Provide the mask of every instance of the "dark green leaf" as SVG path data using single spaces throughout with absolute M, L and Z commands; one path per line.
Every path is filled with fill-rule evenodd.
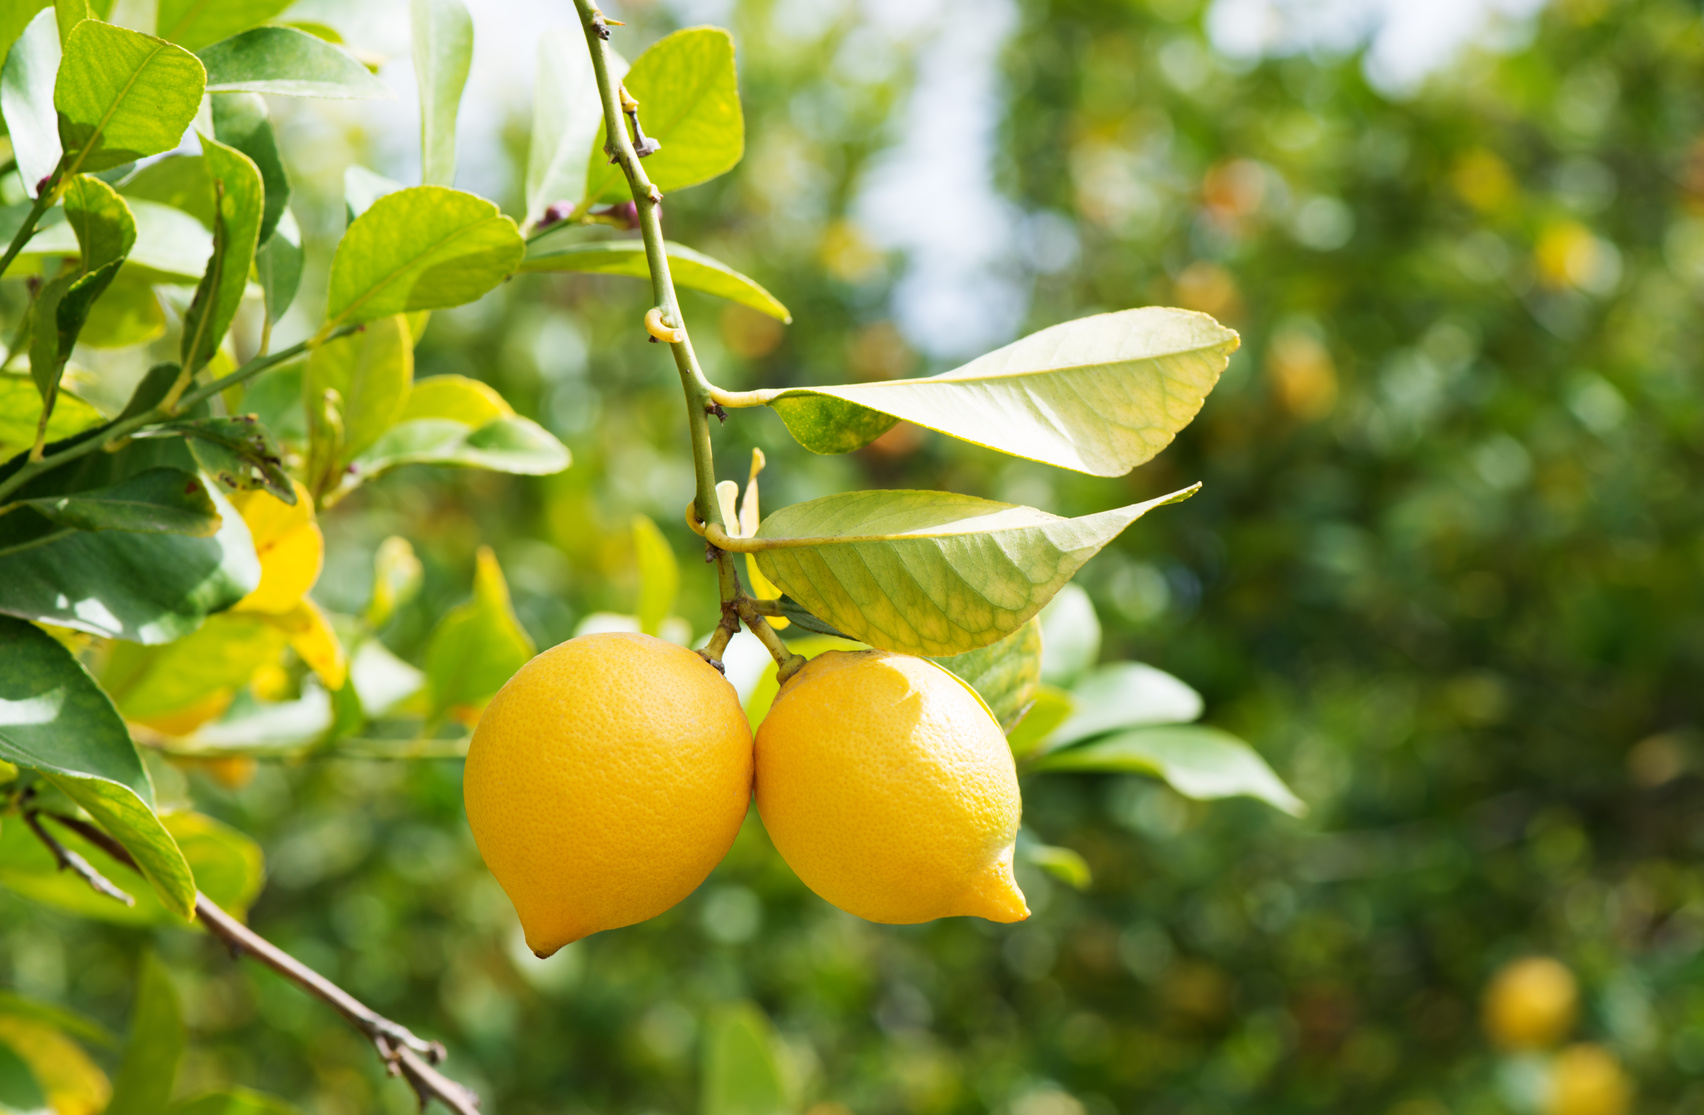
M 443 308 L 475 301 L 516 270 L 526 247 L 513 221 L 500 213 L 495 205 L 477 196 L 438 186 L 420 186 L 381 196 L 350 225 L 334 256 L 330 274 L 325 328 L 373 320 L 396 313 Z
M 67 649 L 32 624 L 0 616 L 0 659 L 8 666 L 0 675 L 0 758 L 37 770 L 85 810 L 132 854 L 160 897 L 176 912 L 186 916 L 193 907 L 195 888 L 192 872 L 172 838 L 152 811 L 153 787 L 123 723 L 109 699 Z
M 27 1115 L 41 1115 L 51 1110 L 45 1093 L 27 1063 L 5 1043 L 0 1042 L 0 1111 L 29 1113 Z
M 1135 729 L 1080 746 L 1056 751 L 1043 757 L 1033 769 L 1045 771 L 1119 772 L 1147 774 L 1159 777 L 1185 796 L 1205 800 L 1248 795 L 1298 817 L 1307 809 L 1247 743 L 1218 729 L 1197 725 L 1178 725 Z
M 1076 519 L 1065 519 L 1030 508 L 944 492 L 922 491 L 845 492 L 784 508 L 765 519 L 753 539 L 729 548 L 754 551 L 762 573 L 804 607 L 855 639 L 901 653 L 935 656 L 964 653 L 1005 637 L 1031 618 L 1092 555 L 1150 509 L 1192 496 L 1194 487 L 1153 500 Z
M 7 126 L 20 178 L 29 197 L 37 196 L 39 183 L 52 174 L 62 155 L 57 114 L 53 107 L 53 90 L 62 52 L 55 15 L 50 7 L 31 18 L 0 68 L 0 108 Z
M 639 118 L 647 136 L 660 142 L 662 148 L 643 161 L 648 178 L 665 193 L 707 181 L 736 166 L 743 153 L 744 125 L 739 99 L 732 37 L 721 28 L 703 27 L 680 30 L 654 43 L 635 60 L 622 82 L 640 105 Z M 609 163 L 603 148 L 608 139 L 601 125 L 589 155 L 585 204 L 627 200 L 627 183 L 620 168 Z
M 31 374 L 46 406 L 53 408 L 63 368 L 94 305 L 113 280 L 136 239 L 136 226 L 127 205 L 108 185 L 88 175 L 76 175 L 66 183 L 64 197 L 65 220 L 79 244 L 79 263 L 45 286 L 35 302 L 31 342 Z
M 211 97 L 214 134 L 218 140 L 248 157 L 259 171 L 264 189 L 264 208 L 257 241 L 263 245 L 268 242 L 286 209 L 291 190 L 289 178 L 278 148 L 276 137 L 262 97 L 251 93 L 230 93 Z
M 742 304 L 785 322 L 792 321 L 788 310 L 764 288 L 753 280 L 713 258 L 669 241 L 665 246 L 671 276 L 677 286 L 698 290 Z M 568 271 L 623 275 L 648 279 L 650 274 L 643 240 L 603 240 L 555 247 L 531 248 L 520 269 L 527 272 Z
M 1119 476 L 1156 455 L 1193 419 L 1239 343 L 1238 335 L 1201 313 L 1152 307 L 1097 315 L 1048 328 L 939 376 L 814 388 L 787 388 L 762 392 L 762 400 L 778 412 L 797 442 L 816 453 L 843 453 L 864 445 L 901 419 L 998 451 L 1096 475 Z
M 778 600 L 783 616 L 793 624 L 804 630 L 839 638 L 848 638 L 844 633 L 807 611 L 789 596 L 783 595 Z
M 216 204 L 213 251 L 184 320 L 180 362 L 192 371 L 200 368 L 216 353 L 241 303 L 255 255 L 265 207 L 264 189 L 259 169 L 246 155 L 204 135 L 200 141 Z
M 263 291 L 267 317 L 276 324 L 291 305 L 299 287 L 305 258 L 298 226 L 291 212 L 286 208 L 273 234 L 257 251 L 255 262 L 256 273 Z
M 156 29 L 159 35 L 192 51 L 198 51 L 207 46 L 272 19 L 289 6 L 292 0 L 158 0 Z
M 145 954 L 137 983 L 128 1041 L 114 1085 L 113 1101 L 104 1115 L 157 1115 L 169 1104 L 187 1041 L 180 1001 L 170 976 L 151 951 Z
M 460 101 L 471 63 L 473 48 L 473 23 L 465 6 L 458 0 L 411 0 L 411 18 L 414 70 L 418 87 L 422 125 L 422 182 L 429 185 L 452 186 L 455 178 L 456 122 Z
M 395 94 L 351 55 L 320 38 L 291 27 L 261 27 L 230 37 L 199 52 L 207 71 L 207 92 L 246 92 L 332 99 L 390 99 Z
M 233 417 L 182 419 L 146 427 L 134 433 L 137 439 L 185 437 L 200 466 L 227 487 L 244 490 L 262 488 L 288 504 L 295 504 L 294 488 L 282 466 L 282 452 L 270 432 L 251 415 Z
M 173 533 L 206 537 L 213 535 L 221 524 L 220 516 L 198 476 L 176 469 L 157 467 L 106 487 L 71 494 L 41 497 L 20 502 L 57 525 L 83 530 L 112 530 Z
M 191 53 L 163 40 L 94 20 L 79 22 L 66 42 L 54 94 L 60 140 L 67 155 L 67 173 L 94 172 L 174 149 L 193 119 L 201 101 L 206 76 L 201 64 Z
M 978 692 L 1004 730 L 1010 731 L 1029 706 L 1039 685 L 1042 642 L 1039 620 L 1032 618 L 1011 635 L 981 648 L 959 655 L 934 659 L 938 664 L 952 672 Z

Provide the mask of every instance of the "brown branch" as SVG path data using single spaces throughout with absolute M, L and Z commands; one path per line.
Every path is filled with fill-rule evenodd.
M 110 881 L 79 854 L 67 848 L 44 829 L 35 810 L 28 810 L 23 813 L 24 821 L 53 854 L 61 870 L 70 870 L 101 895 L 115 899 L 128 907 L 134 907 L 135 899 Z
M 456 1115 L 478 1115 L 479 1098 L 473 1091 L 441 1074 L 433 1066 L 446 1056 L 442 1044 L 423 1040 L 407 1029 L 372 1010 L 341 988 L 253 931 L 198 890 L 195 905 L 196 915 L 209 933 L 223 941 L 234 957 L 250 956 L 334 1008 L 371 1041 L 385 1063 L 387 1074 L 404 1077 L 415 1093 L 423 1110 L 434 1099 Z M 117 861 L 134 870 L 141 871 L 127 850 L 109 835 L 93 825 L 73 817 L 50 812 L 49 817 L 97 846 Z M 33 829 L 52 848 L 81 860 L 55 840 L 28 814 Z M 105 882 L 91 867 L 88 872 Z

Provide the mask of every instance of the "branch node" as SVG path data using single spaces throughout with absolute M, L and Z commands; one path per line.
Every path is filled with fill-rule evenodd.
M 717 546 L 707 540 L 705 548 L 705 555 L 704 560 L 706 564 L 711 564 L 717 561 L 722 552 Z

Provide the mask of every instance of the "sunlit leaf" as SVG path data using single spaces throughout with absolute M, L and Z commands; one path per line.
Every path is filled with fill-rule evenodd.
M 785 1115 L 793 1110 L 778 1054 L 778 1042 L 769 1020 L 753 1003 L 743 1002 L 721 1006 L 710 1019 L 704 1045 L 701 1115 Z
M 494 420 L 514 416 L 514 411 L 494 388 L 481 381 L 458 375 L 439 375 L 416 381 L 408 395 L 399 420 L 406 421 L 420 419 L 451 419 L 476 428 Z
M 156 1115 L 169 1104 L 187 1041 L 180 999 L 168 973 L 151 951 L 144 956 L 137 982 L 127 1044 L 114 1084 L 113 1100 L 104 1115 Z
M 127 264 L 119 269 L 116 277 L 94 305 L 77 338 L 78 343 L 91 348 L 121 348 L 145 343 L 159 337 L 165 331 L 166 317 L 151 283 L 139 276 L 138 269 Z M 63 406 L 65 401 L 63 394 L 58 405 Z
M 1061 589 L 1039 614 L 1043 635 L 1042 680 L 1055 686 L 1068 686 L 1097 663 L 1100 649 L 1101 627 L 1092 600 L 1081 586 L 1070 584 Z
M 203 156 L 216 198 L 213 249 L 204 276 L 184 317 L 180 362 L 187 368 L 199 370 L 217 351 L 240 305 L 257 248 L 265 207 L 264 187 L 259 169 L 246 155 L 207 136 L 201 136 Z
M 1043 645 L 1040 622 L 1033 618 L 1010 635 L 978 649 L 955 656 L 936 658 L 936 662 L 973 687 L 982 698 L 1004 730 L 1010 730 L 1033 701 L 1039 682 Z
M 310 482 L 323 489 L 336 486 L 342 467 L 372 444 L 400 418 L 410 392 L 414 368 L 413 341 L 402 314 L 371 322 L 361 332 L 323 344 L 311 354 L 303 378 L 304 404 L 309 421 L 310 449 L 308 471 Z M 332 427 L 319 419 L 329 405 L 335 407 L 340 422 Z M 327 391 L 336 391 L 335 402 L 327 404 Z
M 332 99 L 389 99 L 396 94 L 351 55 L 319 37 L 291 27 L 268 26 L 246 31 L 199 51 L 207 74 L 208 93 L 243 92 Z
M 174 206 L 127 196 L 127 203 L 135 221 L 137 236 L 121 274 L 144 281 L 172 283 L 196 283 L 202 276 L 212 248 L 212 236 L 197 218 Z M 80 251 L 70 226 L 62 222 L 48 224 L 19 256 L 8 276 L 42 271 L 44 265 L 63 257 L 78 255 Z
M 448 611 L 435 627 L 428 646 L 426 670 L 430 716 L 437 718 L 458 709 L 481 709 L 509 678 L 537 652 L 535 646 L 518 621 L 511 606 L 508 589 L 495 556 L 487 546 L 479 548 L 472 599 Z
M 153 648 L 124 643 L 113 647 L 100 678 L 125 718 L 169 735 L 185 735 L 224 712 L 236 690 L 249 682 L 255 671 L 278 660 L 287 641 L 284 633 L 260 616 L 227 612 L 210 618 L 197 631 L 171 643 Z
M 526 247 L 513 221 L 490 202 L 476 196 L 438 186 L 421 186 L 395 192 L 378 199 L 349 226 L 334 255 L 329 281 L 326 327 L 370 321 L 396 313 L 444 308 L 476 300 L 516 270 Z
M 20 178 L 29 197 L 38 196 L 38 186 L 52 174 L 62 155 L 57 114 L 53 106 L 53 91 L 62 53 L 55 14 L 50 7 L 33 17 L 11 48 L 0 70 L 0 110 L 6 123 Z
M 734 43 L 728 32 L 719 28 L 701 27 L 678 31 L 656 42 L 635 59 L 622 82 L 640 104 L 639 118 L 647 136 L 660 142 L 662 148 L 643 161 L 650 181 L 665 193 L 707 181 L 736 166 L 744 151 L 744 126 L 734 62 Z M 627 201 L 627 185 L 620 167 L 610 164 L 603 148 L 607 137 L 600 123 L 589 157 L 585 203 Z
M 1299 817 L 1307 809 L 1247 743 L 1218 729 L 1193 724 L 1138 728 L 1075 747 L 1062 748 L 1045 756 L 1032 768 L 1039 771 L 1120 772 L 1158 776 L 1186 797 L 1207 800 L 1236 796 L 1250 796 Z
M 760 284 L 713 258 L 678 244 L 666 242 L 671 277 L 677 286 L 698 290 L 734 301 L 785 322 L 791 322 L 790 312 Z M 584 242 L 552 247 L 546 242 L 530 250 L 520 269 L 527 272 L 566 271 L 622 275 L 648 279 L 650 273 L 642 240 L 621 239 Z
M 577 27 L 546 28 L 539 35 L 533 119 L 526 171 L 526 225 L 536 225 L 550 206 L 558 203 L 570 212 L 580 201 L 586 185 L 585 153 L 592 144 L 602 121 L 601 102 L 583 32 Z M 612 77 L 619 81 L 627 71 L 626 61 L 609 50 Z
M 0 375 L 0 458 L 7 458 L 32 445 L 41 409 L 41 397 L 27 377 Z M 47 439 L 50 443 L 101 424 L 104 420 L 100 412 L 82 400 L 62 391 L 47 427 Z
M 156 468 L 122 480 L 110 486 L 63 495 L 38 497 L 20 502 L 56 525 L 84 530 L 113 530 L 174 533 L 205 537 L 213 535 L 222 521 L 199 476 L 178 469 Z
M 94 172 L 175 148 L 200 106 L 206 73 L 193 54 L 161 39 L 94 20 L 85 20 L 74 28 L 65 44 L 54 93 L 60 141 L 67 154 L 67 173 Z
M 1238 335 L 1203 314 L 1174 309 L 1144 308 L 1097 315 L 1048 328 L 939 376 L 823 387 L 777 389 L 761 393 L 801 445 L 817 453 L 845 453 L 865 445 L 902 419 L 1002 452 L 1096 475 L 1119 476 L 1156 455 L 1194 418 L 1239 343 Z
M 395 467 L 407 464 L 431 464 L 465 466 L 526 475 L 546 475 L 561 471 L 571 463 L 568 450 L 553 435 L 528 419 L 512 416 L 499 418 L 476 428 L 452 419 L 436 418 L 404 420 L 391 428 L 351 463 L 344 482 L 348 488 L 370 480 Z
M 412 53 L 419 96 L 422 127 L 422 181 L 429 185 L 453 186 L 456 164 L 456 122 L 461 98 L 471 64 L 473 49 L 473 27 L 471 17 L 461 0 L 411 0 Z
M 1043 844 L 1033 840 L 1020 838 L 1017 847 L 1017 858 L 1034 866 L 1076 890 L 1086 890 L 1092 881 L 1092 875 L 1087 863 L 1080 854 L 1069 848 Z
M 1036 689 L 1032 703 L 1017 724 L 1008 730 L 1007 739 L 1009 747 L 1016 758 L 1023 759 L 1036 752 L 1052 733 L 1071 713 L 1073 706 L 1071 694 L 1065 690 L 1044 683 Z
M 633 520 L 633 533 L 640 584 L 638 607 L 641 631 L 646 634 L 657 635 L 673 609 L 679 586 L 680 577 L 678 564 L 671 546 L 654 522 L 644 515 L 636 515 Z
M 195 51 L 272 19 L 289 6 L 293 0 L 158 0 L 156 30 L 160 36 Z
M 1199 718 L 1203 710 L 1202 698 L 1194 689 L 1173 676 L 1148 665 L 1132 662 L 1107 664 L 1079 681 L 1072 691 L 1074 708 L 1070 717 L 1058 727 L 1046 743 L 1052 749 L 1116 730 L 1151 725 L 1188 723 Z
M 277 140 L 262 96 L 250 93 L 230 93 L 211 97 L 214 134 L 218 141 L 245 155 L 259 171 L 263 185 L 264 205 L 258 236 L 258 244 L 267 243 L 286 209 L 291 191 L 289 177 L 277 145 Z
M 913 491 L 848 492 L 786 507 L 765 519 L 753 542 L 761 571 L 797 602 L 850 637 L 890 651 L 933 656 L 961 654 L 1005 637 L 1027 621 L 1094 553 L 1150 509 L 1189 497 L 1192 487 L 1151 501 L 1076 519 L 1064 519 L 1038 510 L 945 492 Z
M 396 609 L 411 600 L 418 591 L 423 579 L 424 569 L 407 538 L 392 535 L 381 543 L 375 555 L 373 590 L 366 614 L 366 621 L 370 629 L 380 629 L 395 613 Z

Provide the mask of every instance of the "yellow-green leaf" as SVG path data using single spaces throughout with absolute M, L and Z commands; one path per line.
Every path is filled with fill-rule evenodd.
M 157 1115 L 169 1104 L 187 1041 L 180 999 L 171 978 L 153 953 L 145 953 L 137 982 L 128 1040 L 114 1085 L 113 1101 L 104 1115 Z
M 1043 644 L 1039 620 L 1033 617 L 1015 632 L 996 642 L 963 654 L 935 659 L 936 663 L 954 673 L 978 692 L 1004 730 L 1010 730 L 1029 707 L 1040 683 L 1040 670 Z
M 310 356 L 303 379 L 304 401 L 308 416 L 313 461 L 309 475 L 317 476 L 327 469 L 338 469 L 366 449 L 400 419 L 410 391 L 414 371 L 413 342 L 402 314 L 371 322 L 363 331 L 323 344 Z M 333 430 L 314 419 L 323 412 L 326 390 L 336 390 L 341 429 Z
M 664 535 L 651 519 L 641 514 L 634 517 L 633 532 L 640 586 L 638 609 L 641 632 L 657 636 L 673 608 L 679 587 L 679 568 L 673 551 Z
M 272 19 L 289 6 L 292 0 L 158 0 L 156 28 L 160 36 L 195 51 Z
M 733 301 L 785 322 L 791 322 L 790 311 L 760 284 L 716 259 L 679 244 L 665 242 L 671 277 L 677 286 L 697 290 Z M 565 271 L 620 275 L 648 279 L 650 272 L 642 240 L 620 239 L 551 246 L 547 240 L 530 249 L 520 268 L 524 272 Z
M 67 173 L 94 172 L 174 149 L 199 108 L 205 83 L 204 67 L 189 51 L 158 38 L 90 19 L 77 24 L 66 41 L 54 91 L 61 143 L 67 155 Z
M 778 413 L 798 443 L 819 454 L 845 453 L 869 443 L 901 419 L 998 451 L 1095 475 L 1119 476 L 1156 455 L 1194 418 L 1239 343 L 1238 335 L 1202 313 L 1153 307 L 1097 315 L 1045 329 L 949 372 L 934 377 L 758 392 L 759 399 Z
M 1206 800 L 1237 796 L 1251 796 L 1292 815 L 1301 816 L 1307 808 L 1248 744 L 1224 731 L 1200 725 L 1174 725 L 1135 729 L 1079 746 L 1062 749 L 1046 755 L 1032 768 L 1039 771 L 1140 773 L 1159 777 L 1187 797 Z
M 767 1017 L 751 1002 L 739 1002 L 722 1007 L 711 1017 L 704 1047 L 701 1115 L 787 1115 L 792 1109 L 778 1054 L 777 1038 Z
M 766 518 L 753 539 L 717 543 L 735 551 L 755 552 L 762 572 L 802 606 L 849 637 L 900 653 L 936 656 L 961 654 L 1004 638 L 1030 619 L 1091 556 L 1149 509 L 1192 496 L 1195 486 L 1154 500 L 1076 519 L 1066 519 L 1030 508 L 945 492 L 877 491 L 843 493 L 787 507 Z
M 431 185 L 452 186 L 455 177 L 456 123 L 461 98 L 471 64 L 473 48 L 473 27 L 471 17 L 461 0 L 411 0 L 411 20 L 413 59 L 421 112 L 422 182 Z
M 477 560 L 473 599 L 447 612 L 432 634 L 427 653 L 427 686 L 430 715 L 436 719 L 457 708 L 481 708 L 514 673 L 536 653 L 535 646 L 512 611 L 508 589 L 494 554 L 488 547 L 480 547 Z

